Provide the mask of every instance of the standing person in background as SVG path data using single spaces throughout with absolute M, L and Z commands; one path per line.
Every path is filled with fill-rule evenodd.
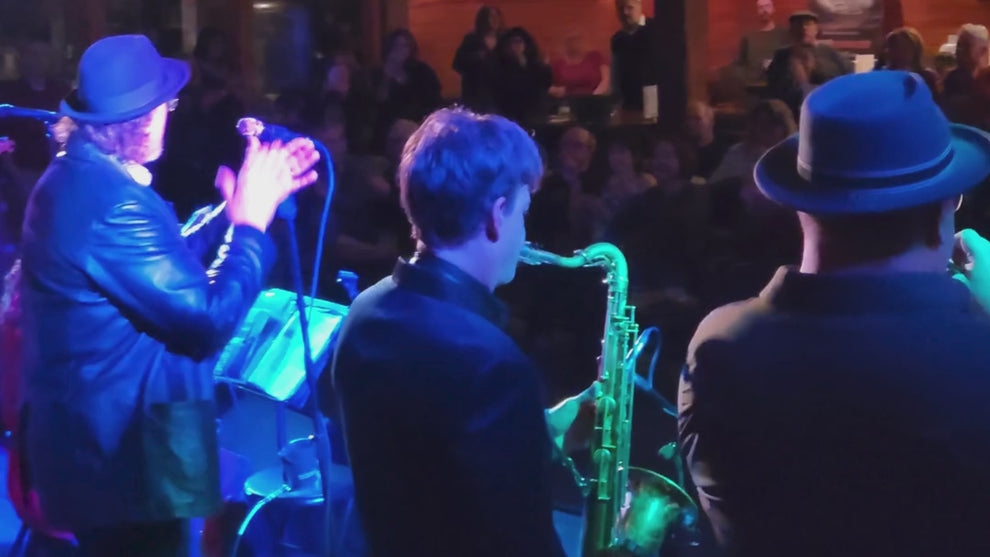
M 492 6 L 482 6 L 477 12 L 474 25 L 474 30 L 466 35 L 457 50 L 453 62 L 453 68 L 461 77 L 461 100 L 465 106 L 477 111 L 489 111 L 494 107 L 493 88 L 493 74 L 498 62 L 498 53 L 496 48 L 504 29 L 504 19 L 500 9 Z
M 756 11 L 760 26 L 759 30 L 747 33 L 740 42 L 737 64 L 743 69 L 745 78 L 750 81 L 757 81 L 765 77 L 767 69 L 777 50 L 786 46 L 790 40 L 787 30 L 777 25 L 775 19 L 776 14 L 773 0 L 756 0 Z
M 990 334 L 990 244 L 970 230 L 955 235 L 954 216 L 963 194 L 984 180 L 990 170 L 990 137 L 978 130 L 948 123 L 918 75 L 891 71 L 850 75 L 826 84 L 806 99 L 799 134 L 777 145 L 760 160 L 754 173 L 757 185 L 770 200 L 796 211 L 805 243 L 799 267 L 782 267 L 757 297 L 719 308 L 706 317 L 695 333 L 681 378 L 678 433 L 701 503 L 722 546 L 733 556 L 772 557 L 986 555 L 990 541 L 984 526 L 990 497 L 990 355 L 985 346 Z M 951 261 L 959 273 L 955 281 L 946 268 Z
M 958 105 L 967 103 L 976 92 L 975 77 L 978 71 L 989 66 L 988 53 L 990 49 L 990 33 L 984 25 L 966 24 L 961 27 L 958 33 L 955 56 L 956 60 L 956 68 L 948 73 L 943 82 L 943 100 L 944 108 L 950 112 L 958 111 Z
M 568 34 L 565 39 L 563 55 L 551 61 L 553 76 L 553 85 L 550 90 L 551 95 L 558 98 L 573 95 L 603 95 L 608 93 L 610 88 L 610 69 L 601 53 L 596 50 L 589 51 L 585 49 L 583 33 L 575 31 Z
M 909 27 L 903 27 L 891 31 L 886 37 L 884 44 L 884 64 L 881 69 L 906 71 L 916 73 L 922 77 L 937 102 L 939 98 L 938 77 L 936 73 L 922 64 L 922 58 L 924 54 L 924 45 L 922 37 L 916 29 Z
M 180 221 L 187 220 L 199 207 L 220 202 L 220 194 L 213 185 L 216 168 L 221 165 L 236 167 L 242 156 L 242 138 L 236 128 L 236 122 L 245 114 L 245 106 L 239 90 L 240 86 L 230 54 L 227 37 L 215 28 L 205 28 L 199 34 L 193 58 L 190 83 L 183 90 L 167 131 L 164 158 L 153 163 L 157 167 L 155 187 L 172 205 Z
M 79 65 L 79 87 L 61 103 L 60 111 L 75 123 L 63 156 L 56 158 L 32 192 L 24 228 L 23 254 L 22 321 L 24 385 L 21 430 L 30 482 L 51 525 L 74 533 L 83 556 L 138 555 L 145 557 L 179 557 L 189 555 L 189 519 L 210 515 L 218 509 L 220 496 L 213 362 L 261 291 L 274 254 L 267 230 L 280 203 L 298 189 L 315 181 L 318 155 L 308 139 L 262 146 L 252 137 L 238 175 L 222 166 L 215 179 L 227 203 L 184 235 L 165 201 L 150 186 L 152 176 L 146 165 L 161 156 L 170 105 L 189 78 L 189 67 L 182 61 L 162 58 L 145 36 L 131 35 L 103 38 L 85 51 Z
M 767 71 L 768 96 L 779 99 L 790 105 L 796 120 L 800 118 L 800 108 L 805 96 L 817 87 L 838 76 L 852 73 L 853 69 L 849 61 L 830 46 L 818 42 L 819 29 L 818 16 L 811 12 L 803 11 L 792 14 L 789 19 L 789 29 L 793 44 L 777 51 Z
M 659 32 L 655 21 L 643 13 L 642 0 L 615 0 L 616 10 L 622 28 L 611 37 L 612 68 L 611 73 L 613 95 L 617 96 L 622 109 L 630 111 L 643 111 L 643 86 L 658 85 L 660 79 Z
M 522 125 L 538 123 L 546 117 L 547 113 L 546 99 L 552 82 L 552 70 L 543 60 L 535 41 L 527 31 L 520 27 L 509 29 L 500 39 L 497 48 L 499 57 L 494 82 L 495 106 L 498 112 Z
M 396 29 L 387 36 L 384 43 L 382 68 L 373 74 L 372 85 L 376 95 L 377 109 L 373 148 L 374 152 L 382 152 L 385 146 L 386 136 L 392 124 L 399 118 L 418 122 L 442 105 L 441 86 L 436 74 L 430 66 L 418 59 L 418 46 L 414 37 L 408 29 Z

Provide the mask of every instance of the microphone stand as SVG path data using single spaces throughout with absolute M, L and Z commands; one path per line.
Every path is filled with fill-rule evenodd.
M 290 271 L 296 296 L 296 303 L 303 345 L 306 382 L 309 393 L 309 402 L 314 431 L 314 442 L 316 447 L 324 509 L 321 542 L 322 555 L 327 556 L 336 553 L 330 481 L 332 470 L 332 452 L 326 418 L 321 411 L 318 396 L 318 372 L 314 359 L 309 327 L 309 315 L 306 303 L 296 225 L 297 207 L 294 196 L 291 196 L 278 207 L 278 216 L 286 221 L 290 245 Z M 329 152 L 321 142 L 310 138 L 325 163 L 327 184 L 327 190 L 318 235 L 311 289 L 311 300 L 315 301 L 321 262 L 332 197 L 335 190 L 334 166 Z M 276 408 L 276 435 L 280 451 L 288 446 L 286 429 L 286 413 L 285 402 L 279 402 Z M 252 119 L 242 119 L 238 124 L 238 130 L 244 135 L 259 136 L 264 128 L 262 122 Z M 282 489 L 263 499 L 252 511 L 257 512 L 267 502 L 290 490 L 289 485 L 283 485 Z M 237 557 L 236 553 L 241 538 L 254 514 L 250 512 L 242 525 L 231 556 Z M 240 126 L 247 120 L 251 120 L 253 128 Z
M 302 335 L 305 361 L 306 380 L 310 393 L 310 400 L 313 413 L 314 439 L 317 451 L 317 460 L 319 464 L 321 487 L 323 495 L 324 510 L 322 540 L 320 546 L 323 550 L 322 555 L 330 555 L 333 550 L 333 514 L 330 487 L 330 477 L 332 469 L 332 454 L 326 420 L 319 408 L 317 377 L 309 332 L 309 322 L 306 305 L 303 293 L 304 291 L 295 222 L 295 214 L 286 220 L 289 232 L 291 267 L 293 282 L 297 293 L 296 302 Z M 278 423 L 283 429 L 282 435 L 284 439 L 284 402 L 278 406 L 282 417 Z

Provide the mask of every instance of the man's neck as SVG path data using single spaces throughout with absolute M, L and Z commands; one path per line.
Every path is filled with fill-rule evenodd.
M 776 26 L 775 22 L 771 20 L 771 21 L 766 22 L 761 29 L 761 31 L 765 32 L 772 31 L 776 28 Z
M 430 248 L 428 251 L 437 257 L 455 266 L 477 280 L 489 290 L 493 292 L 497 284 L 497 279 L 485 257 L 479 257 L 479 253 L 474 240 L 470 240 L 464 244 L 455 248 L 444 248 L 436 249 Z
M 813 274 L 856 275 L 875 275 L 905 273 L 945 273 L 947 260 L 939 251 L 919 247 L 893 257 L 874 261 L 853 261 L 839 254 L 831 253 L 816 243 L 805 240 L 800 273 Z
M 641 15 L 635 22 L 634 24 L 626 25 L 623 29 L 628 33 L 633 33 L 641 27 L 646 24 L 646 15 Z

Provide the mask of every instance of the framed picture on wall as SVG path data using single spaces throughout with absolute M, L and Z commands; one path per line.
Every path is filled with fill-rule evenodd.
M 819 16 L 820 30 L 820 39 L 831 42 L 836 49 L 858 53 L 870 53 L 884 31 L 884 0 L 809 0 L 809 9 Z

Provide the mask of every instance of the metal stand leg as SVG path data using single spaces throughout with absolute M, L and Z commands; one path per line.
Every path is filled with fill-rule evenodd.
M 9 557 L 21 557 L 26 547 L 26 543 L 29 536 L 29 527 L 23 523 L 11 547 Z

